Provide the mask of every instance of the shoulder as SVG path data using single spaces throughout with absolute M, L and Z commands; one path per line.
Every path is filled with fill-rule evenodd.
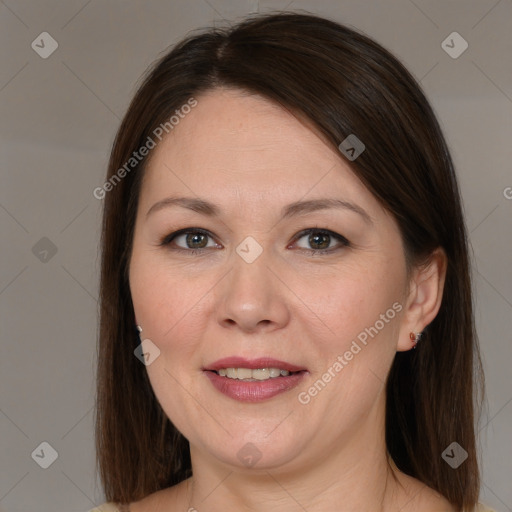
M 128 510 L 128 508 L 121 506 L 123 505 L 113 503 L 111 502 L 107 502 L 92 509 L 87 512 L 124 512 Z
M 89 512 L 152 512 L 155 510 L 166 510 L 170 512 L 174 510 L 181 510 L 185 505 L 185 500 L 186 480 L 176 485 L 153 493 L 140 500 L 127 505 L 111 502 L 107 502 L 88 511 Z
M 495 512 L 494 509 L 492 509 L 481 503 L 478 503 L 476 510 L 476 512 Z
M 163 510 L 170 512 L 185 510 L 188 510 L 186 495 L 188 485 L 186 480 L 173 486 L 155 492 L 136 502 L 131 503 L 130 506 L 129 512 L 153 512 L 156 510 Z

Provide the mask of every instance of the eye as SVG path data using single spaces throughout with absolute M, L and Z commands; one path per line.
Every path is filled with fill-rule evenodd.
M 212 238 L 209 232 L 199 228 L 187 228 L 174 232 L 167 236 L 161 241 L 160 245 L 164 246 L 173 243 L 178 247 L 173 247 L 173 249 L 186 251 L 193 254 L 206 249 L 219 247 L 219 244 L 208 245 L 208 238 Z M 178 242 L 181 241 L 181 246 Z
M 191 255 L 198 254 L 204 254 L 206 250 L 214 248 L 217 249 L 221 247 L 220 244 L 215 243 L 211 234 L 207 231 L 200 228 L 186 228 L 170 234 L 163 238 L 160 243 L 161 246 L 170 246 L 172 250 L 184 252 Z M 311 228 L 306 230 L 301 231 L 294 239 L 295 243 L 300 240 L 307 237 L 306 243 L 309 244 L 309 248 L 301 246 L 299 248 L 314 255 L 334 252 L 350 245 L 350 242 L 346 238 L 339 234 L 329 230 L 317 228 Z M 208 245 L 208 239 L 212 239 L 212 243 Z M 337 246 L 331 244 L 335 241 L 338 242 Z M 286 248 L 291 248 L 291 245 Z
M 304 247 L 300 247 L 311 253 L 324 253 L 333 252 L 343 247 L 346 247 L 350 245 L 349 241 L 343 236 L 329 230 L 313 228 L 302 231 L 295 239 L 297 241 L 303 238 L 306 238 L 306 242 L 312 248 Z M 334 247 L 330 244 L 334 241 L 337 241 L 339 245 Z

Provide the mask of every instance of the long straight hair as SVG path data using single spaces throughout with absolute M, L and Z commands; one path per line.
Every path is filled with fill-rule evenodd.
M 466 229 L 453 162 L 438 122 L 418 83 L 394 56 L 367 36 L 340 24 L 308 14 L 282 13 L 249 17 L 232 28 L 204 30 L 183 40 L 149 68 L 125 115 L 114 142 L 107 175 L 112 185 L 104 195 L 96 420 L 96 443 L 98 467 L 107 500 L 128 503 L 184 480 L 191 475 L 189 443 L 167 418 L 153 393 L 145 368 L 132 353 L 138 343 L 128 279 L 128 274 L 138 199 L 147 156 L 131 168 L 125 166 L 133 155 L 176 110 L 201 93 L 222 86 L 258 94 L 278 104 L 319 132 L 334 149 L 350 134 L 355 134 L 367 147 L 355 161 L 348 162 L 353 172 L 396 220 L 403 238 L 408 268 L 423 261 L 438 247 L 443 247 L 448 260 L 444 294 L 439 313 L 426 329 L 418 350 L 397 353 L 388 376 L 386 392 L 386 447 L 400 470 L 416 478 L 446 497 L 459 510 L 472 508 L 478 500 L 480 482 L 475 431 L 476 414 L 483 399 L 484 381 L 474 321 Z M 468 459 L 455 470 L 442 459 L 442 452 L 455 440 L 468 454 Z

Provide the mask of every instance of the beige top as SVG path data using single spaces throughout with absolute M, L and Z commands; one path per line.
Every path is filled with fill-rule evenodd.
M 492 509 L 480 503 L 479 502 L 476 512 L 497 512 Z
M 129 505 L 125 505 L 125 506 L 108 502 L 110 503 L 105 503 L 87 512 L 129 512 Z
M 130 512 L 129 505 L 120 505 L 109 502 L 110 503 L 105 503 L 87 512 Z M 492 509 L 480 503 L 479 502 L 476 512 L 497 512 Z

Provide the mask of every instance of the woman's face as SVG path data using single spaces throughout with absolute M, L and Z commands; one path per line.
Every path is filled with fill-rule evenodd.
M 403 329 L 407 282 L 404 252 L 397 224 L 349 169 L 347 161 L 295 118 L 267 100 L 235 90 L 216 90 L 197 97 L 197 104 L 155 149 L 141 188 L 130 267 L 130 284 L 136 318 L 151 355 L 147 369 L 156 397 L 170 419 L 191 443 L 192 450 L 232 466 L 285 467 L 289 468 L 322 460 L 355 437 L 356 432 L 382 431 L 384 384 Z M 225 377 L 222 368 L 243 368 L 234 380 L 232 369 Z M 302 371 L 282 377 L 285 369 Z M 180 197 L 188 200 L 171 203 L 167 199 Z M 263 369 L 252 373 L 251 366 Z

